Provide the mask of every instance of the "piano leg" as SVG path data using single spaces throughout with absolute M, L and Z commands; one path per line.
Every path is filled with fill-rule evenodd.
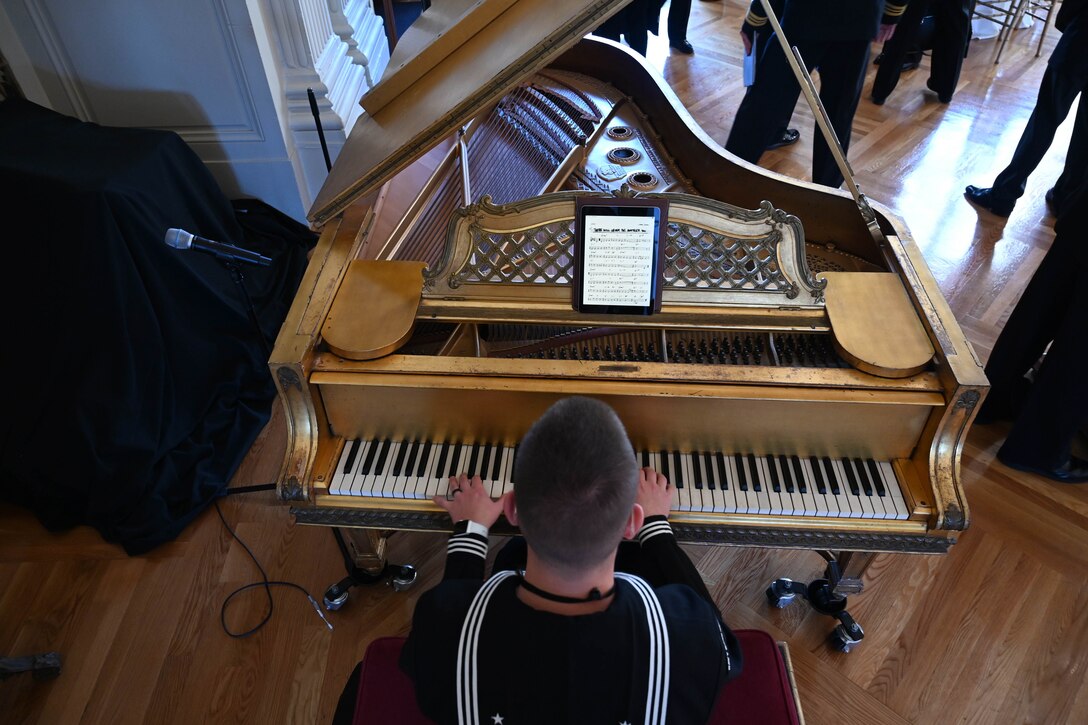
M 325 608 L 332 612 L 339 609 L 347 602 L 352 586 L 377 583 L 389 579 L 395 591 L 404 591 L 416 582 L 417 572 L 413 566 L 389 564 L 386 560 L 385 553 L 387 538 L 393 532 L 335 528 L 331 529 L 343 557 L 348 576 L 331 586 L 324 595 Z
M 829 642 L 835 649 L 847 653 L 864 638 L 863 630 L 846 610 L 848 594 L 859 594 L 863 587 L 861 576 L 875 555 L 870 552 L 841 552 L 836 556 L 832 551 L 818 551 L 827 561 L 825 577 L 807 584 L 786 578 L 780 578 L 773 581 L 765 592 L 770 604 L 779 608 L 787 607 L 798 595 L 807 600 L 815 611 L 836 618 L 839 623 L 829 637 Z

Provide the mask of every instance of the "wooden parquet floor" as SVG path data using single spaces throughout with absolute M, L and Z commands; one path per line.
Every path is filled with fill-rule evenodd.
M 1063 486 L 1010 470 L 993 460 L 1006 429 L 999 425 L 972 429 L 962 458 L 973 524 L 947 557 L 880 555 L 867 571 L 865 592 L 851 600 L 851 611 L 868 632 L 863 644 L 846 656 L 825 646 L 831 620 L 797 605 L 779 611 L 766 606 L 763 590 L 778 575 L 805 581 L 820 576 L 823 561 L 810 552 L 694 547 L 689 548 L 731 626 L 762 628 L 789 642 L 806 717 L 811 723 L 1088 723 L 1088 487 Z M 24 674 L 0 683 L 0 721 L 7 723 L 328 723 L 345 679 L 373 637 L 406 633 L 416 598 L 441 576 L 445 537 L 419 534 L 392 537 L 390 559 L 419 566 L 420 583 L 404 594 L 382 587 L 355 591 L 347 607 L 329 616 L 336 628 L 329 632 L 300 592 L 278 587 L 271 622 L 252 638 L 232 639 L 219 627 L 220 609 L 230 591 L 258 577 L 243 548 L 228 536 L 213 509 L 204 513 L 179 539 L 146 556 L 130 558 L 86 528 L 50 535 L 25 511 L 0 505 L 0 652 L 15 655 L 58 649 L 64 657 L 64 673 L 54 682 L 36 683 Z M 945 107 L 924 90 L 928 62 L 905 76 L 882 108 L 863 100 L 858 111 L 850 157 L 863 191 L 904 217 L 965 330 L 983 359 L 1054 235 L 1042 196 L 1061 171 L 1069 133 L 1068 123 L 1029 182 L 1027 194 L 1007 221 L 974 210 L 961 196 L 965 183 L 987 185 L 1005 164 L 1025 122 L 1057 32 L 1051 31 L 1041 59 L 1033 58 L 1038 27 L 1016 32 L 999 66 L 993 64 L 994 41 L 973 41 L 955 100 Z M 649 54 L 710 136 L 723 143 L 741 95 L 739 28 L 742 2 L 694 2 L 689 35 L 697 54 L 669 56 L 665 40 L 653 38 Z M 223 500 L 222 511 L 274 579 L 297 582 L 318 598 L 344 571 L 329 530 L 296 526 L 270 493 L 252 493 Z M 271 481 L 277 471 L 286 436 L 278 414 L 258 440 L 235 479 L 237 485 Z M 765 155 L 766 167 L 805 179 L 811 162 L 812 114 L 798 106 L 794 124 L 803 132 L 800 144 Z M 235 630 L 255 624 L 265 605 L 260 591 L 240 597 L 226 617 Z

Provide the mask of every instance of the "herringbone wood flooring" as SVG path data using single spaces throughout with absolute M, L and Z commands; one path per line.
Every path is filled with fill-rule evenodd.
M 701 547 L 690 548 L 731 626 L 764 628 L 790 645 L 808 723 L 1088 723 L 1088 576 L 1088 487 L 1065 487 L 1007 469 L 994 461 L 1004 428 L 975 427 L 968 439 L 963 461 L 973 524 L 947 557 L 879 555 L 866 574 L 866 592 L 851 600 L 851 610 L 868 632 L 862 645 L 846 656 L 825 647 L 830 620 L 796 605 L 781 611 L 768 608 L 762 591 L 776 575 L 806 580 L 819 576 L 823 564 L 813 553 Z M 399 535 L 392 538 L 390 560 L 417 564 L 421 582 L 402 595 L 384 587 L 356 592 L 346 608 L 331 616 L 336 630 L 329 633 L 300 593 L 277 589 L 275 615 L 259 635 L 233 641 L 219 629 L 219 608 L 229 591 L 257 577 L 243 549 L 226 535 L 214 511 L 207 511 L 176 541 L 146 556 L 130 558 L 86 528 L 50 535 L 27 513 L 4 505 L 0 510 L 0 653 L 21 654 L 56 649 L 66 658 L 62 677 L 42 685 L 23 675 L 0 683 L 0 721 L 16 723 L 297 723 L 328 722 L 345 678 L 373 637 L 406 633 L 415 599 L 442 573 L 444 536 Z M 1006 161 L 1026 119 L 1056 34 L 1052 31 L 1040 59 L 1033 58 L 1039 28 L 1017 31 L 999 66 L 992 65 L 994 41 L 973 41 L 957 95 L 948 107 L 923 91 L 928 63 L 908 74 L 883 108 L 861 101 L 850 156 L 863 191 L 905 218 L 967 334 L 984 360 L 1001 326 L 1053 237 L 1042 195 L 1060 172 L 1069 133 L 1068 123 L 1030 182 L 1027 195 L 1007 222 L 976 211 L 961 199 L 964 184 L 988 184 Z M 740 95 L 740 1 L 694 4 L 689 35 L 697 54 L 668 56 L 663 40 L 652 42 L 650 56 L 713 139 L 724 142 Z M 317 597 L 344 572 L 329 531 L 295 525 L 270 494 L 249 494 L 224 500 L 222 510 L 274 578 L 298 582 Z M 236 476 L 237 485 L 271 480 L 277 471 L 284 443 L 283 424 L 277 413 Z M 795 118 L 803 142 L 765 155 L 765 166 L 805 179 L 810 164 L 811 114 L 799 106 Z M 235 605 L 228 617 L 236 629 L 256 622 L 263 610 L 263 595 L 255 594 Z

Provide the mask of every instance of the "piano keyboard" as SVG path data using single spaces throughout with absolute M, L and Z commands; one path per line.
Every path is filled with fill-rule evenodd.
M 858 458 L 807 457 L 713 452 L 641 451 L 636 454 L 640 464 L 662 472 L 674 486 L 673 512 L 757 514 L 792 516 L 818 516 L 905 521 L 910 514 L 890 462 Z M 517 448 L 497 444 L 382 440 L 347 440 L 328 491 L 334 495 L 424 500 L 447 492 L 449 475 L 479 475 L 494 499 L 513 488 L 512 478 Z

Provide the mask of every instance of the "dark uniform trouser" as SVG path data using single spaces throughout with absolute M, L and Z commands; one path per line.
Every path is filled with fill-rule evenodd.
M 1071 223 L 1061 229 L 998 338 L 986 368 L 992 388 L 980 414 L 993 413 L 1003 417 L 1012 411 L 1010 395 L 1026 372 L 1053 342 L 1006 440 L 998 454 L 1003 460 L 1048 469 L 1060 467 L 1069 460 L 1071 445 L 1076 434 L 1088 421 L 1088 380 L 1084 375 L 1084 360 L 1088 358 L 1088 255 L 1076 246 L 1088 244 L 1083 230 Z
M 897 26 L 894 35 L 883 45 L 883 57 L 872 86 L 872 95 L 878 99 L 887 98 L 897 85 L 907 52 L 916 45 L 923 19 L 932 11 L 934 15 L 934 32 L 930 78 L 932 87 L 940 96 L 951 97 L 957 85 L 967 45 L 971 35 L 971 9 L 974 0 L 911 0 Z
M 619 42 L 622 34 L 623 39 L 630 48 L 645 57 L 648 47 L 647 0 L 634 0 L 593 32 L 595 34 Z
M 679 43 L 687 38 L 687 28 L 690 14 L 691 0 L 671 0 L 667 23 L 668 38 L 671 42 L 675 42 Z
M 1051 145 L 1058 127 L 1064 120 L 1078 94 L 1083 94 L 1088 83 L 1088 75 L 1079 69 L 1066 67 L 1061 64 L 1049 63 L 1043 77 L 1036 104 L 1009 164 L 997 177 L 992 186 L 995 198 L 1014 201 L 1024 194 L 1028 177 L 1035 169 Z M 1055 193 L 1059 201 L 1071 194 L 1088 176 L 1088 105 L 1082 97 L 1073 129 L 1064 169 L 1055 186 Z M 1078 40 L 1071 35 L 1063 35 L 1059 43 Z
M 773 36 L 759 37 L 764 46 L 757 64 L 756 81 L 748 90 L 740 105 L 725 147 L 730 152 L 752 163 L 757 163 L 763 152 L 789 121 L 801 91 L 777 38 Z M 869 54 L 870 41 L 806 41 L 795 42 L 810 73 L 814 68 L 820 73 L 820 98 L 827 111 L 833 127 L 844 150 L 848 149 L 853 118 L 860 98 Z M 812 177 L 814 182 L 834 187 L 840 186 L 843 178 L 821 133 L 814 132 L 813 168 Z

